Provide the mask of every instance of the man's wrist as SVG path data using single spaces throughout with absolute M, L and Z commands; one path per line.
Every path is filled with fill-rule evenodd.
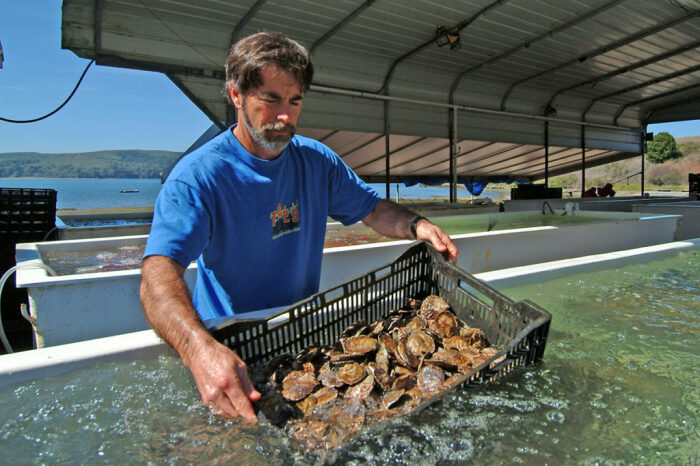
M 410 231 L 413 238 L 413 239 L 417 239 L 417 227 L 418 223 L 422 220 L 428 220 L 424 217 L 420 216 L 417 216 L 411 221 L 410 226 Z

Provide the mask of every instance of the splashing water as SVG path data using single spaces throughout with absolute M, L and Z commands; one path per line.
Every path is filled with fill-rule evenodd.
M 336 453 L 335 461 L 353 464 L 517 463 L 554 464 L 688 464 L 700 458 L 699 428 L 700 396 L 697 386 L 700 358 L 700 279 L 700 251 L 691 251 L 663 261 L 565 277 L 544 283 L 502 291 L 516 299 L 532 299 L 553 314 L 544 362 L 516 371 L 489 385 L 460 389 L 423 410 L 362 433 Z M 133 362 L 100 364 L 66 374 L 0 390 L 0 450 L 12 452 L 12 459 L 21 463 L 175 463 L 302 464 L 314 462 L 294 449 L 280 431 L 270 426 L 228 422 L 214 416 L 202 406 L 190 374 L 174 355 Z

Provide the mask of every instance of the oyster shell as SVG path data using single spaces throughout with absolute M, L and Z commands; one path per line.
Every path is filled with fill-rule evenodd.
M 345 398 L 366 398 L 372 391 L 374 389 L 375 383 L 374 379 L 372 375 L 368 375 L 359 383 L 353 386 L 348 388 L 345 393 Z
M 378 344 L 377 340 L 372 337 L 364 335 L 360 335 L 341 340 L 342 345 L 345 353 L 359 355 L 363 355 L 373 351 L 376 351 Z
M 365 368 L 361 365 L 357 363 L 347 363 L 337 370 L 336 374 L 338 379 L 345 383 L 349 385 L 353 385 L 361 381 L 365 376 Z
M 286 376 L 282 383 L 283 389 L 282 394 L 284 398 L 290 401 L 300 401 L 311 393 L 318 384 L 316 376 L 314 372 L 313 365 L 307 363 L 302 371 L 293 371 Z

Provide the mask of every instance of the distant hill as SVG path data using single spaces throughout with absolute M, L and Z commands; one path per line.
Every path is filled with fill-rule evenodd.
M 700 173 L 700 136 L 676 138 L 681 153 L 681 157 L 656 165 L 646 160 L 645 167 L 645 182 L 657 187 L 678 186 L 688 188 L 688 173 Z M 639 175 L 641 168 L 641 157 L 634 158 L 586 169 L 586 183 L 587 187 L 595 186 L 600 187 L 609 182 L 617 186 L 621 184 L 638 184 L 642 181 Z M 580 171 L 552 178 L 552 185 L 573 188 L 580 188 Z
M 94 152 L 76 153 L 64 153 L 52 154 L 29 152 L 0 153 L 0 178 L 21 177 L 56 178 L 159 178 L 161 173 L 169 168 L 180 156 L 180 152 L 149 150 L 107 150 Z

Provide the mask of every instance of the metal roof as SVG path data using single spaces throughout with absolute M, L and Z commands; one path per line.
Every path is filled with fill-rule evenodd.
M 305 98 L 299 133 L 320 139 L 336 151 L 362 178 L 373 181 L 421 176 L 542 178 L 581 169 L 612 161 L 642 153 L 646 124 L 700 118 L 700 0 L 339 0 L 248 0 L 235 2 L 220 0 L 63 0 L 63 47 L 100 64 L 163 72 L 218 125 L 233 121 L 222 96 L 225 54 L 236 39 L 261 30 L 277 30 L 305 44 L 313 52 L 316 75 L 311 89 Z M 441 27 L 456 43 L 439 46 L 436 40 Z

